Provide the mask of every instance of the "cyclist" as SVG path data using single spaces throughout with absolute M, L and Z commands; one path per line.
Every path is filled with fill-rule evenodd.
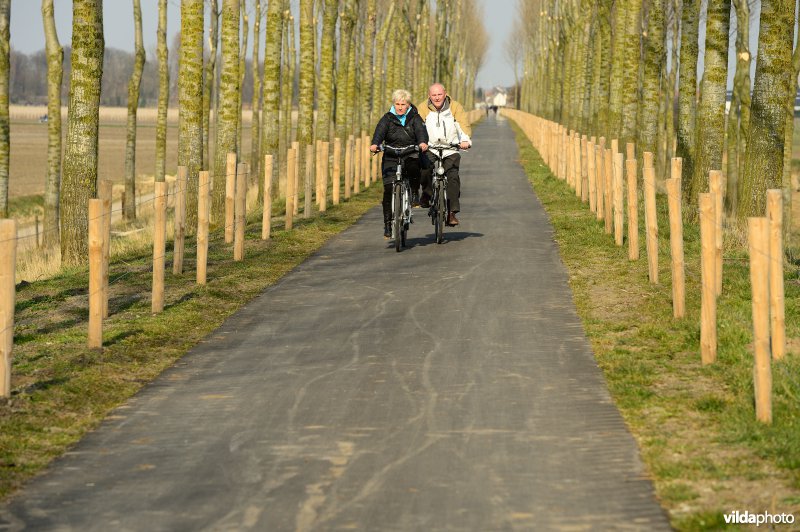
M 462 106 L 448 96 L 443 85 L 439 82 L 430 86 L 427 101 L 419 106 L 419 113 L 426 126 L 429 142 L 442 144 L 459 143 L 461 149 L 465 150 L 471 147 L 470 129 Z M 459 175 L 460 155 L 456 149 L 450 149 L 443 152 L 444 157 L 443 164 L 447 178 L 447 194 L 449 205 L 448 225 L 454 226 L 460 224 L 455 215 L 460 211 L 460 180 Z M 422 171 L 421 177 L 423 190 L 421 201 L 422 206 L 427 208 L 432 194 L 431 175 L 432 164 L 427 166 Z M 428 156 L 432 163 L 435 156 L 429 150 Z
M 392 105 L 389 111 L 381 118 L 376 127 L 370 148 L 371 153 L 377 153 L 379 145 L 384 143 L 395 147 L 413 145 L 418 145 L 423 153 L 427 149 L 428 135 L 424 124 L 416 108 L 411 102 L 411 96 L 409 92 L 399 88 L 392 93 Z M 391 238 L 392 212 L 392 184 L 399 160 L 395 154 L 386 151 L 383 158 L 382 169 L 384 192 L 382 201 L 384 226 L 384 238 Z M 420 185 L 420 173 L 419 156 L 416 152 L 405 157 L 403 164 L 403 176 L 409 180 L 412 192 L 412 205 L 420 203 L 416 193 Z

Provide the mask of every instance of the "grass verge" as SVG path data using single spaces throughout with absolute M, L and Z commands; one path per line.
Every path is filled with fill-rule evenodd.
M 637 440 L 662 505 L 668 510 L 673 527 L 682 530 L 718 530 L 727 527 L 722 514 L 735 510 L 755 512 L 791 512 L 800 521 L 800 321 L 800 283 L 796 266 L 785 271 L 786 322 L 789 354 L 784 360 L 773 362 L 773 424 L 767 427 L 755 421 L 753 398 L 753 357 L 749 265 L 746 249 L 725 249 L 723 294 L 718 305 L 718 362 L 703 368 L 700 362 L 700 295 L 699 228 L 687 225 L 684 230 L 687 289 L 687 319 L 674 320 L 672 314 L 668 219 L 665 197 L 658 198 L 660 285 L 649 284 L 643 236 L 640 232 L 640 261 L 632 262 L 627 259 L 627 245 L 618 248 L 589 210 L 561 180 L 555 179 L 522 132 L 516 126 L 521 162 L 554 227 L 561 256 L 568 269 L 577 309 L 616 403 Z
M 227 317 L 299 264 L 331 238 L 357 221 L 368 209 L 380 202 L 381 186 L 373 186 L 350 200 L 310 219 L 297 219 L 293 231 L 273 230 L 270 241 L 261 241 L 261 211 L 251 214 L 247 232 L 245 261 L 232 262 L 232 244 L 227 245 L 219 231 L 212 233 L 209 249 L 208 284 L 201 287 L 194 282 L 194 243 L 188 238 L 184 275 L 172 276 L 168 249 L 165 311 L 157 316 L 150 313 L 152 244 L 129 250 L 116 258 L 110 269 L 110 317 L 104 324 L 104 350 L 86 348 L 88 316 L 88 273 L 86 269 L 66 271 L 48 280 L 20 284 L 17 288 L 15 340 L 11 399 L 0 405 L 0 497 L 7 496 L 92 429 L 113 408 L 126 400 L 221 324 Z

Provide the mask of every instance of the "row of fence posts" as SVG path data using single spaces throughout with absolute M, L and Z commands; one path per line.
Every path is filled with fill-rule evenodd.
M 633 142 L 626 145 L 627 161 L 620 152 L 617 139 L 612 139 L 607 149 L 605 138 L 587 137 L 556 123 L 517 110 L 503 110 L 504 114 L 518 124 L 556 177 L 563 180 L 603 223 L 604 231 L 613 236 L 616 246 L 623 246 L 625 217 L 623 183 L 627 181 L 627 235 L 629 260 L 639 260 L 639 213 L 638 169 Z M 786 344 L 784 316 L 782 194 L 780 190 L 769 190 L 767 194 L 767 217 L 748 218 L 748 242 L 750 261 L 754 339 L 754 383 L 757 420 L 766 423 L 772 422 L 771 393 L 771 360 L 783 359 Z M 717 354 L 717 301 L 723 289 L 723 214 L 724 178 L 722 172 L 714 170 L 709 174 L 709 192 L 699 194 L 699 207 L 701 242 L 701 360 L 703 364 L 715 363 Z M 682 159 L 672 158 L 669 178 L 665 180 L 670 228 L 673 317 L 685 318 L 685 268 L 683 242 L 683 219 L 681 197 Z M 644 151 L 642 163 L 645 234 L 649 282 L 658 285 L 658 250 L 657 185 L 653 154 Z
M 343 151 L 341 139 L 335 138 L 333 142 L 333 157 L 331 162 L 330 143 L 321 141 L 306 147 L 305 203 L 303 217 L 310 218 L 314 201 L 319 212 L 327 211 L 329 186 L 332 191 L 332 205 L 338 205 L 341 199 L 342 177 L 344 182 L 344 199 L 348 199 L 379 178 L 380 157 L 370 157 L 368 136 L 363 132 L 358 136 L 350 135 Z M 108 298 L 111 225 L 112 183 L 106 179 L 98 183 L 98 198 L 88 200 L 89 288 L 88 348 L 102 349 L 103 321 L 109 315 Z M 0 397 L 9 397 L 11 390 L 11 354 L 13 346 L 17 241 L 17 222 L 10 219 L 0 219 Z M 233 243 L 233 257 L 235 261 L 243 260 L 245 255 L 246 201 L 249 184 L 249 165 L 237 162 L 236 154 L 228 153 L 226 161 L 226 187 L 224 209 L 224 237 L 226 243 Z M 167 213 L 169 192 L 168 182 L 156 182 L 154 191 L 152 313 L 159 313 L 164 310 L 165 288 Z M 198 225 L 196 229 L 196 283 L 206 285 L 212 183 L 208 171 L 200 171 L 198 177 Z M 173 275 L 182 275 L 184 268 L 186 225 L 187 168 L 179 165 L 173 193 L 174 199 Z M 286 198 L 285 229 L 290 230 L 299 211 L 300 183 L 298 156 L 301 147 L 295 141 L 287 151 L 287 172 L 278 176 L 278 195 Z M 271 237 L 271 226 L 273 191 L 273 157 L 266 154 L 264 161 L 263 209 L 261 238 L 265 241 Z M 340 166 L 344 150 L 344 173 Z

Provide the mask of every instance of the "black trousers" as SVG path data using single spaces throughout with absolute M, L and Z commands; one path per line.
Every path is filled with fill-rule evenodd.
M 382 202 L 384 222 L 388 222 L 392 221 L 392 186 L 395 178 L 397 165 L 394 163 L 384 164 L 382 171 L 384 190 Z M 403 176 L 409 180 L 412 193 L 418 191 L 420 186 L 420 168 L 418 159 L 409 157 L 404 160 L 403 165 Z
M 460 183 L 459 170 L 461 154 L 457 153 L 444 158 L 443 165 L 447 179 L 447 195 L 449 203 L 449 210 L 454 213 L 460 212 Z M 427 154 L 431 162 L 430 168 L 422 169 L 421 174 L 421 181 L 423 192 L 428 198 L 432 197 L 433 192 L 432 187 L 432 176 L 433 166 L 435 159 L 435 155 Z

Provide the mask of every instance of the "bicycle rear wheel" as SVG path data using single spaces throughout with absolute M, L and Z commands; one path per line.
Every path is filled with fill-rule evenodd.
M 402 236 L 401 234 L 403 230 L 402 213 L 403 205 L 402 188 L 398 183 L 394 187 L 394 199 L 393 204 L 394 208 L 393 229 L 393 236 L 395 240 L 395 247 L 397 252 L 400 251 L 402 243 Z

